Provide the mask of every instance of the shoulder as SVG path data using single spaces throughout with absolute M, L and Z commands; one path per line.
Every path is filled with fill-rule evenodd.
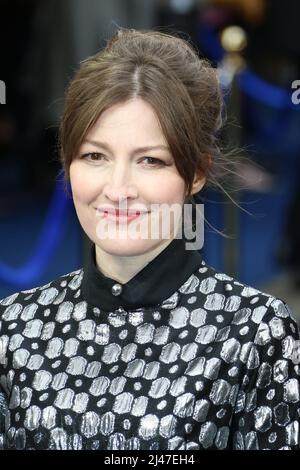
M 83 275 L 83 268 L 75 271 L 70 272 L 59 277 L 44 285 L 27 290 L 23 290 L 12 294 L 0 300 L 0 320 L 9 321 L 17 319 L 19 315 L 24 308 L 31 309 L 33 314 L 39 307 L 45 307 L 52 304 L 59 304 L 71 294 L 74 296 L 76 291 L 80 288 Z
M 215 269 L 202 260 L 201 265 L 181 288 L 181 292 L 188 293 L 199 291 L 204 296 L 202 301 L 204 310 L 216 311 L 231 314 L 233 318 L 232 321 L 236 324 L 243 324 L 249 321 L 253 324 L 259 325 L 260 323 L 268 321 L 273 325 L 274 329 L 280 324 L 290 322 L 297 330 L 298 326 L 293 314 L 285 300 L 276 297 L 271 294 L 258 289 L 247 284 L 239 281 L 235 278 Z

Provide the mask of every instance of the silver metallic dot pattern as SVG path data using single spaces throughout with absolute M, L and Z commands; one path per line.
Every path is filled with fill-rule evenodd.
M 284 302 L 234 280 L 225 274 L 216 272 L 202 261 L 201 266 L 170 296 L 153 308 L 126 309 L 122 305 L 106 312 L 99 305 L 90 305 L 81 295 L 83 270 L 74 271 L 44 286 L 12 295 L 0 301 L 0 449 L 49 449 L 168 450 L 229 449 L 299 449 L 299 412 L 300 402 L 299 369 L 295 356 L 299 334 L 297 325 Z M 110 290 L 114 297 L 119 297 L 124 288 L 116 282 Z

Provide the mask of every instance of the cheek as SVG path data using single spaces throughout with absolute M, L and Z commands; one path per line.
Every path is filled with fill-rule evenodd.
M 74 162 L 70 167 L 70 182 L 74 201 L 83 202 L 87 202 L 93 199 L 99 191 L 99 180 L 97 183 L 96 179 L 91 177 L 91 176 L 80 163 Z
M 144 185 L 142 191 L 144 196 L 149 200 L 155 203 L 171 203 L 182 202 L 184 198 L 185 186 L 184 180 L 177 175 L 168 175 L 168 177 L 157 177 L 154 182 L 153 180 L 151 185 Z

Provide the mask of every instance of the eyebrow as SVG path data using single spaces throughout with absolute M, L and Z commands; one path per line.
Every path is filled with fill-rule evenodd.
M 147 146 L 141 147 L 134 149 L 132 153 L 135 154 L 145 152 L 151 150 L 165 150 L 170 151 L 169 147 L 164 145 L 157 145 L 153 146 Z M 83 143 L 89 143 L 99 148 L 102 148 L 108 151 L 112 150 L 108 147 L 110 146 L 104 142 L 97 141 L 86 139 L 85 139 Z

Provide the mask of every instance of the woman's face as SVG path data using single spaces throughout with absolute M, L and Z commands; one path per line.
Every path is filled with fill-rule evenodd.
M 70 180 L 75 208 L 81 225 L 88 237 L 101 249 L 113 255 L 130 256 L 146 253 L 166 243 L 166 238 L 171 239 L 176 235 L 178 224 L 178 207 L 182 208 L 185 197 L 185 182 L 178 172 L 162 131 L 156 114 L 151 106 L 142 99 L 139 98 L 115 105 L 104 111 L 86 137 L 70 167 Z M 136 218 L 128 218 L 125 214 L 134 215 L 139 209 L 142 213 Z M 165 220 L 171 207 L 177 209 L 171 213 L 167 225 Z M 112 210 L 114 214 L 106 215 L 105 209 Z M 161 227 L 165 224 L 167 231 Z

